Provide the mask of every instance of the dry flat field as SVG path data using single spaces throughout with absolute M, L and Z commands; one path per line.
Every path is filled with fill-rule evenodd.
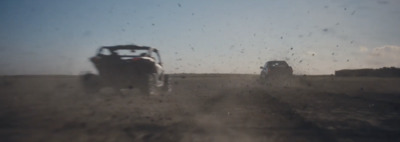
M 41 142 L 45 141 L 58 142 L 129 142 L 133 141 L 144 142 L 148 141 L 193 142 L 266 142 L 270 141 L 281 142 L 292 141 L 301 142 L 324 141 L 341 141 L 345 142 L 358 141 L 366 142 L 371 141 L 400 141 L 400 78 L 348 78 L 329 76 L 297 76 L 290 80 L 283 80 L 267 85 L 261 85 L 257 83 L 257 76 L 253 75 L 174 75 L 172 82 L 173 91 L 168 94 L 156 96 L 146 96 L 139 93 L 135 90 L 113 90 L 109 88 L 103 88 L 97 93 L 86 93 L 82 90 L 78 77 L 74 76 L 6 76 L 0 78 L 0 142 Z

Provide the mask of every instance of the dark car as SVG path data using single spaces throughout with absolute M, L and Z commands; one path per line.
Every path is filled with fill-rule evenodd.
M 164 74 L 164 70 L 158 50 L 150 47 L 133 45 L 119 45 L 115 46 L 106 46 L 100 48 L 95 56 L 89 59 L 93 63 L 99 74 L 98 75 L 88 74 L 83 75 L 82 79 L 86 89 L 91 91 L 95 91 L 102 87 L 108 86 L 117 89 L 127 88 L 131 89 L 136 88 L 140 89 L 144 94 L 156 94 L 160 89 L 164 91 L 170 90 L 169 85 L 169 76 Z
M 289 77 L 293 75 L 293 71 L 292 67 L 288 65 L 286 61 L 269 61 L 265 63 L 265 65 L 260 67 L 262 70 L 260 74 L 260 81 L 263 83 L 269 82 L 267 81 L 270 80 L 282 78 Z

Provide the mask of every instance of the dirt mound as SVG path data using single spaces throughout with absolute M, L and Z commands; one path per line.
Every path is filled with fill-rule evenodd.
M 338 76 L 356 76 L 373 77 L 400 77 L 400 68 L 393 68 L 395 67 L 388 68 L 384 67 L 386 68 L 374 69 L 363 69 L 345 70 L 341 70 L 335 71 L 335 75 Z

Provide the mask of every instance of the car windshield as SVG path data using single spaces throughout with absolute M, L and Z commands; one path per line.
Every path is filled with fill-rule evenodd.
M 114 52 L 121 56 L 145 56 L 149 55 L 149 50 L 145 50 L 137 49 L 133 50 L 123 49 L 117 49 L 119 50 L 114 50 Z
M 270 62 L 268 63 L 270 67 L 288 67 L 288 64 L 286 62 L 282 61 L 278 61 L 274 62 Z
M 400 141 L 400 0 L 0 0 L 0 142 L 142 142 L 296 142 L 334 141 L 341 142 L 363 142 Z

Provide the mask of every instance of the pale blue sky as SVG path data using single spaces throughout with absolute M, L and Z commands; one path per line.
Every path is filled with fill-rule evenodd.
M 107 0 L 4 0 L 0 2 L 0 74 L 78 74 L 83 71 L 95 70 L 88 60 L 98 47 L 121 44 L 133 44 L 151 46 L 157 48 L 161 51 L 167 72 L 172 73 L 259 73 L 259 66 L 268 60 L 287 60 L 293 67 L 296 74 L 332 74 L 336 69 L 393 66 L 400 67 L 399 59 L 400 49 L 400 1 L 396 0 L 301 0 L 297 1 L 287 0 L 256 0 L 252 1 L 236 0 L 198 1 L 190 0 L 161 0 L 155 1 Z

